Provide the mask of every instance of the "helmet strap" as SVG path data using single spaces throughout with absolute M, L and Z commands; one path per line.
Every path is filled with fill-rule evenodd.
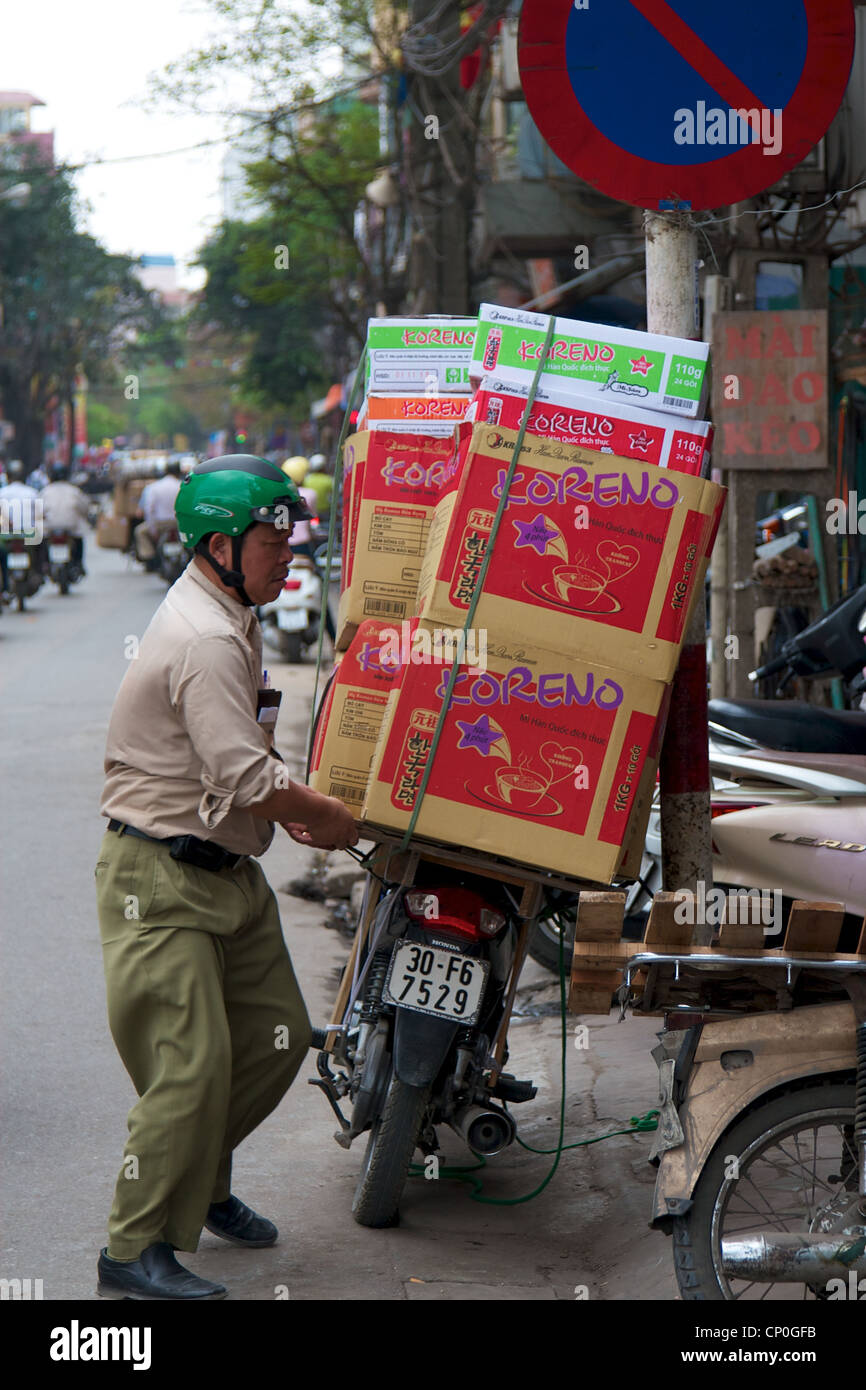
M 237 590 L 241 603 L 247 607 L 255 606 L 244 588 L 245 577 L 241 567 L 241 553 L 244 533 L 231 537 L 232 569 L 228 569 L 212 555 L 205 542 L 201 541 L 193 549 L 205 559 L 225 586 Z

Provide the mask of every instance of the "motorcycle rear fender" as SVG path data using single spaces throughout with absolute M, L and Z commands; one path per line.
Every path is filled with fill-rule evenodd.
M 856 1062 L 855 1047 L 856 1019 L 853 1004 L 840 1003 L 800 1007 L 784 1012 L 760 1014 L 704 1025 L 678 1115 L 685 1141 L 660 1155 L 650 1225 L 665 1228 L 673 1217 L 688 1212 L 697 1181 L 716 1144 L 742 1111 L 766 1094 L 795 1079 L 854 1070 Z
M 395 1022 L 394 1045 L 394 1071 L 399 1080 L 409 1085 L 420 1087 L 434 1082 L 461 1025 L 457 1022 L 451 1023 L 411 1010 L 398 1008 Z

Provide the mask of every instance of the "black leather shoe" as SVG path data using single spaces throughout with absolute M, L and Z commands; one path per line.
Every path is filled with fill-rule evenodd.
M 201 1301 L 227 1298 L 228 1291 L 225 1286 L 200 1278 L 179 1264 L 175 1258 L 173 1246 L 163 1241 L 147 1247 L 134 1262 L 122 1262 L 112 1259 L 105 1248 L 101 1251 L 98 1263 L 98 1295 L 108 1299 L 159 1300 L 163 1299 Z
M 210 1205 L 204 1228 L 235 1245 L 255 1248 L 273 1245 L 278 1237 L 278 1230 L 272 1222 L 259 1216 L 236 1197 L 232 1196 L 226 1202 Z

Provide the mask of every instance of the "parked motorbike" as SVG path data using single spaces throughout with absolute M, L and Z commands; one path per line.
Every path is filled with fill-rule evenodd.
M 437 1151 L 436 1125 L 448 1124 L 476 1154 L 495 1155 L 515 1138 L 514 1120 L 501 1103 L 531 1100 L 537 1088 L 504 1072 L 512 990 L 523 961 L 519 943 L 522 905 L 504 883 L 418 859 L 410 885 L 387 882 L 378 901 L 367 941 L 356 956 L 353 981 L 332 1052 L 324 1051 L 326 1032 L 319 1029 L 313 1043 L 320 1046 L 316 1084 L 323 1090 L 340 1124 L 334 1138 L 345 1149 L 364 1133 L 368 1136 L 352 1209 L 356 1221 L 371 1228 L 397 1224 L 399 1203 L 414 1150 L 429 1156 Z
M 625 973 L 629 985 L 638 969 L 650 970 L 636 1008 L 650 1013 L 670 1004 L 656 1057 L 660 1070 L 661 1115 L 653 1157 L 659 1163 L 652 1223 L 673 1236 L 675 1270 L 683 1300 L 862 1299 L 866 1288 L 866 997 L 866 800 L 815 797 L 803 803 L 759 808 L 722 819 L 713 831 L 717 840 L 739 821 L 737 853 L 745 864 L 747 838 L 753 847 L 747 874 L 786 880 L 797 897 L 841 903 L 846 911 L 836 947 L 762 955 L 719 949 L 711 957 L 669 954 L 656 958 L 651 948 L 638 949 Z M 866 586 L 845 599 L 788 643 L 784 652 L 757 675 L 840 673 L 856 693 L 866 686 L 863 675 Z M 854 743 L 862 742 L 862 726 L 857 719 L 847 726 Z M 677 992 L 689 994 L 700 1003 L 677 1003 Z
M 283 659 L 291 663 L 302 662 L 304 652 L 318 641 L 322 594 L 322 582 L 314 561 L 305 555 L 294 555 L 290 563 L 288 575 L 277 598 L 257 609 L 262 628 L 263 640 L 280 652 Z
M 3 543 L 7 554 L 8 580 L 9 591 L 15 599 L 19 613 L 25 611 L 26 600 L 33 596 L 41 586 L 43 577 L 38 560 L 36 547 L 28 543 L 24 535 L 14 535 L 5 536 Z
M 66 530 L 54 530 L 46 536 L 48 559 L 48 569 L 51 580 L 58 585 L 61 595 L 67 595 L 71 586 L 83 577 L 82 567 L 72 558 L 73 550 L 73 539 Z

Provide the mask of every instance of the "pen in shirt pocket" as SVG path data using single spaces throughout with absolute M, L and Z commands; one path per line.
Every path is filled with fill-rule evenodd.
M 267 690 L 271 688 L 270 678 L 267 670 L 263 670 L 263 688 Z

